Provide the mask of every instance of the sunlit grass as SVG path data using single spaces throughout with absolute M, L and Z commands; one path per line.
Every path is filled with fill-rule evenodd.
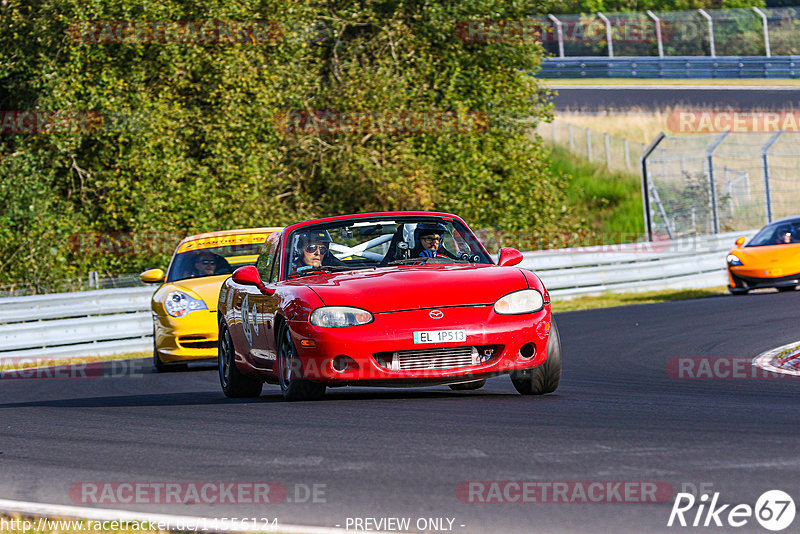
M 135 352 L 121 354 L 67 358 L 68 357 L 50 357 L 46 356 L 38 357 L 27 357 L 16 360 L 0 359 L 0 372 L 5 371 L 15 371 L 40 367 L 51 367 L 78 364 L 85 364 L 108 361 L 114 361 L 147 358 L 152 358 L 152 352 Z
M 565 148 L 552 146 L 551 165 L 554 173 L 570 176 L 566 191 L 567 203 L 573 208 L 580 223 L 590 229 L 596 238 L 592 244 L 612 244 L 632 242 L 643 233 L 644 224 L 639 179 L 636 175 L 617 171 L 609 171 L 603 164 L 590 162 L 571 153 Z

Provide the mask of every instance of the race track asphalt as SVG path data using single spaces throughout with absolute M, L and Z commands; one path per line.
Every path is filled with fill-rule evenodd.
M 553 100 L 556 111 L 601 111 L 637 108 L 648 110 L 672 108 L 703 109 L 730 109 L 742 111 L 763 110 L 800 110 L 800 87 L 758 87 L 752 88 L 711 86 L 707 87 L 609 86 L 571 86 L 559 85 L 554 79 L 549 85 L 558 92 Z
M 325 402 L 283 403 L 276 386 L 267 386 L 258 401 L 228 400 L 222 395 L 214 367 L 167 374 L 152 374 L 145 360 L 116 378 L 74 379 L 7 379 L 0 382 L 0 498 L 61 504 L 84 504 L 68 490 L 86 482 L 275 482 L 287 488 L 289 501 L 302 501 L 307 489 L 317 484 L 317 502 L 285 502 L 278 504 L 107 504 L 103 507 L 196 516 L 278 518 L 278 523 L 346 527 L 348 519 L 393 517 L 454 519 L 452 532 L 670 532 L 695 530 L 666 527 L 672 503 L 472 503 L 459 501 L 455 489 L 464 481 L 654 481 L 668 484 L 673 493 L 691 485 L 719 492 L 719 503 L 754 505 L 759 495 L 772 488 L 786 491 L 800 504 L 800 382 L 793 379 L 676 379 L 666 372 L 670 358 L 752 357 L 771 348 L 799 340 L 800 292 L 730 296 L 557 314 L 566 365 L 558 393 L 542 397 L 518 396 L 507 377 L 492 378 L 481 391 L 452 393 L 447 387 L 393 390 L 360 388 L 330 390 Z M 744 528 L 710 528 L 697 531 L 764 532 L 752 518 Z

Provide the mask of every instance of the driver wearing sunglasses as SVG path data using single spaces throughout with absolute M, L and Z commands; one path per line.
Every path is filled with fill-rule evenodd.
M 325 230 L 304 232 L 299 238 L 295 255 L 294 270 L 305 266 L 309 266 L 317 268 L 323 265 L 336 264 L 329 253 L 331 240 L 330 234 Z

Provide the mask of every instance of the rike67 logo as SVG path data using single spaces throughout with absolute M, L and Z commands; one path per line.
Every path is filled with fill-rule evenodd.
M 756 521 L 764 528 L 771 531 L 781 531 L 790 526 L 795 518 L 796 510 L 795 504 L 791 496 L 780 490 L 768 490 L 760 496 L 753 507 L 747 504 L 740 504 L 733 506 L 729 504 L 719 504 L 719 492 L 715 492 L 709 501 L 709 494 L 703 494 L 697 499 L 690 493 L 677 493 L 667 525 L 670 527 L 676 524 L 682 527 L 693 526 L 691 527 L 728 526 L 737 528 L 747 525 L 755 517 Z M 697 510 L 692 509 L 697 503 Z

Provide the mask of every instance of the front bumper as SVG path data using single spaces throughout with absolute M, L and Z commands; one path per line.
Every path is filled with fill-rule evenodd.
M 518 315 L 499 315 L 489 306 L 443 308 L 444 318 L 435 320 L 429 316 L 430 309 L 404 311 L 376 314 L 373 322 L 367 325 L 342 328 L 318 328 L 305 321 L 289 321 L 302 366 L 302 373 L 305 378 L 331 385 L 347 385 L 360 384 L 392 386 L 453 383 L 505 374 L 515 370 L 535 367 L 545 362 L 550 326 L 549 306 L 537 313 Z M 465 330 L 465 342 L 414 344 L 414 331 Z
M 155 330 L 155 343 L 161 360 L 165 363 L 213 358 L 218 356 L 218 328 L 216 311 L 200 310 L 179 318 L 153 315 Z
M 790 287 L 800 285 L 800 273 L 786 275 L 770 276 L 767 270 L 767 274 L 762 270 L 735 268 L 728 268 L 729 280 L 729 288 L 734 289 L 746 290 L 764 288 Z

